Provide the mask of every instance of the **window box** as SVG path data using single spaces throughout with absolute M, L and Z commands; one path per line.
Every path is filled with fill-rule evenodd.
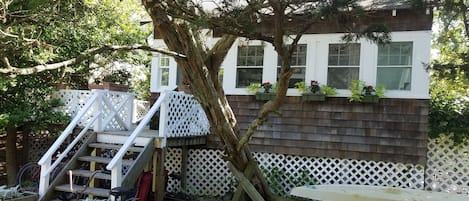
M 380 98 L 376 95 L 365 95 L 364 97 L 363 95 L 361 102 L 366 103 L 378 103 Z
M 276 94 L 277 93 L 268 93 L 258 92 L 255 94 L 256 100 L 260 100 L 264 101 L 269 100 L 273 100 L 275 98 Z
M 305 101 L 325 101 L 326 95 L 321 93 L 303 93 L 302 96 L 302 100 Z
M 192 94 L 191 87 L 191 85 L 188 85 L 182 84 L 177 86 L 178 91 L 183 92 L 187 94 Z
M 104 82 L 101 84 L 89 84 L 88 87 L 90 90 L 95 89 L 107 90 L 114 91 L 119 91 L 126 92 L 129 90 L 129 86 L 128 85 L 118 84 L 108 82 Z

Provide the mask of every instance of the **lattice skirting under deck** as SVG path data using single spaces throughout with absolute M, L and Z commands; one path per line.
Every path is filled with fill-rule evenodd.
M 338 159 L 315 157 L 309 157 L 295 156 L 283 154 L 261 153 L 254 153 L 254 154 L 271 185 L 275 193 L 282 194 L 288 193 L 295 186 L 299 186 L 309 184 L 354 184 L 388 186 L 420 189 L 424 189 L 424 167 L 419 165 L 359 160 Z M 187 189 L 181 190 L 188 193 L 198 195 L 209 195 L 216 196 L 223 195 L 231 190 L 234 186 L 235 182 L 233 177 L 226 166 L 226 162 L 221 159 L 222 152 L 218 150 L 200 149 L 191 149 L 189 152 L 187 170 Z M 165 166 L 171 172 L 175 171 L 178 172 L 180 168 L 181 149 L 169 149 Z M 172 179 L 170 179 L 167 190 L 172 191 L 179 191 L 179 182 Z

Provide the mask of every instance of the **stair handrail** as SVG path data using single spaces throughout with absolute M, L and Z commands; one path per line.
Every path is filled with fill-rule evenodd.
M 50 173 L 61 161 L 68 153 L 73 147 L 67 147 L 65 151 L 59 155 L 59 158 L 55 161 L 53 165 L 51 165 L 52 161 L 52 157 L 54 154 L 71 134 L 73 130 L 78 124 L 80 120 L 84 117 L 90 108 L 94 105 L 96 101 L 100 99 L 101 93 L 96 93 L 91 97 L 90 97 L 83 108 L 78 113 L 68 125 L 66 128 L 57 139 L 45 154 L 41 158 L 38 163 L 41 167 L 40 179 L 39 190 L 39 196 L 42 197 L 46 192 L 49 185 Z M 84 129 L 80 132 L 79 136 L 83 136 L 92 124 L 101 116 L 101 112 L 98 112 L 94 118 L 90 120 Z M 76 139 L 75 145 L 78 141 Z
M 111 170 L 111 187 L 117 187 L 117 185 L 120 185 L 120 181 L 115 181 L 116 178 L 121 178 L 121 171 L 116 171 L 116 167 L 118 164 L 122 164 L 122 160 L 124 156 L 130 147 L 146 125 L 150 122 L 151 119 L 156 113 L 160 108 L 167 96 L 167 92 L 162 92 L 157 100 L 153 105 L 149 111 L 135 129 L 132 133 L 127 139 L 123 145 L 115 155 L 113 158 L 106 167 L 107 170 Z M 115 175 L 115 174 L 119 174 L 120 175 Z

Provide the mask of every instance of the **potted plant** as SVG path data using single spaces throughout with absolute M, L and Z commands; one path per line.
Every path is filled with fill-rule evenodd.
M 276 95 L 275 90 L 275 85 L 269 82 L 265 82 L 261 84 L 259 83 L 251 83 L 247 88 L 248 92 L 252 93 L 250 94 L 255 94 L 256 100 L 273 100 Z M 259 89 L 261 88 L 264 90 L 260 92 Z
M 335 88 L 330 87 L 326 85 L 324 85 L 320 86 L 318 81 L 314 80 L 310 81 L 309 91 L 304 93 L 302 93 L 302 100 L 305 101 L 324 101 L 327 95 L 328 96 L 334 95 L 337 93 L 336 92 Z M 304 92 L 306 89 L 305 82 L 298 82 L 300 83 L 295 83 L 295 86 L 298 88 L 299 92 Z
M 371 85 L 367 85 L 364 81 L 360 80 L 353 80 L 350 88 L 352 95 L 349 99 L 350 102 L 358 102 L 371 103 L 375 103 L 379 102 L 379 98 L 383 97 L 384 96 L 385 88 L 383 85 L 378 85 L 375 87 Z
M 189 94 L 193 93 L 191 91 L 191 87 L 190 83 L 188 79 L 184 79 L 183 84 L 178 85 L 177 88 L 178 86 L 178 91 L 180 91 L 184 92 L 188 94 Z
M 123 69 L 118 69 L 120 70 L 112 70 L 94 79 L 94 83 L 88 85 L 89 90 L 90 89 L 106 89 L 114 91 L 128 91 L 129 87 L 128 85 L 128 81 L 131 75 L 128 71 Z

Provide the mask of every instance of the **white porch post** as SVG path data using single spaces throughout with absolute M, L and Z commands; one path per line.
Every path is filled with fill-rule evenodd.
M 95 115 L 96 114 L 100 113 L 102 116 L 97 118 L 97 119 L 94 125 L 94 131 L 97 132 L 102 132 L 104 131 L 103 118 L 104 118 L 103 103 L 104 93 L 106 93 L 102 90 L 93 90 L 94 93 L 98 93 L 98 96 L 94 106 Z
M 46 193 L 48 188 L 49 188 L 50 176 L 50 174 L 46 174 L 46 173 L 49 169 L 51 166 L 51 158 L 49 158 L 42 166 L 41 164 L 40 180 L 38 193 L 40 198 L 42 198 L 45 194 Z
M 170 95 L 164 99 L 160 108 L 159 128 L 159 137 L 163 139 L 161 143 L 162 148 L 163 147 L 167 147 L 166 146 L 168 127 L 168 122 L 167 124 L 169 108 L 167 103 L 173 100 L 169 100 L 171 97 L 171 93 L 162 92 L 160 96 L 167 95 L 165 94 Z
M 130 128 L 131 128 L 132 124 L 132 120 L 134 115 L 133 116 L 134 112 L 134 97 L 135 99 L 134 93 L 129 93 L 129 98 L 130 100 L 128 101 L 128 105 L 126 114 L 129 116 L 127 116 L 127 120 L 126 122 L 127 126 L 125 127 Z
M 122 178 L 122 159 L 119 159 L 116 164 L 114 168 L 111 171 L 111 189 L 117 187 L 121 186 Z

